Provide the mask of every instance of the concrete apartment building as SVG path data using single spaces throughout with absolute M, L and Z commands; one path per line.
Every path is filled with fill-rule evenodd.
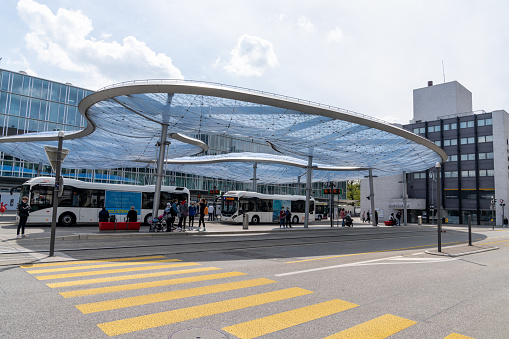
M 509 114 L 503 110 L 488 112 L 472 110 L 472 93 L 456 81 L 435 85 L 430 82 L 427 87 L 413 90 L 413 119 L 404 128 L 431 140 L 446 151 L 448 159 L 440 168 L 442 215 L 445 223 L 467 223 L 469 214 L 473 224 L 489 224 L 493 218 L 497 225 L 501 225 L 503 217 L 507 216 L 506 202 L 508 198 L 509 176 L 508 160 L 509 142 Z M 407 221 L 416 222 L 419 215 L 425 223 L 436 223 L 437 203 L 437 173 L 435 167 L 423 172 L 401 174 L 374 179 L 375 207 L 379 212 L 380 223 L 389 218 L 390 214 L 404 208 L 404 185 L 406 184 Z M 364 179 L 361 183 L 361 210 L 369 210 L 370 206 L 368 181 Z

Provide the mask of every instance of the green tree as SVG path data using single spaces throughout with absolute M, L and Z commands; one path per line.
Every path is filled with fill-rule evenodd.
M 357 205 L 360 203 L 360 184 L 358 180 L 352 180 L 346 182 L 346 198 L 349 200 L 355 200 L 359 201 L 354 204 Z

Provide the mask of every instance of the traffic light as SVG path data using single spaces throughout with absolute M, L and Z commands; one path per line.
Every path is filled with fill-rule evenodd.
M 221 191 L 219 190 L 209 190 L 209 194 L 214 195 L 220 195 L 221 193 Z
M 331 194 L 331 190 L 332 192 L 332 194 L 342 194 L 342 189 L 332 189 L 332 190 L 329 188 L 324 188 L 326 189 L 322 189 L 322 193 L 325 194 Z
M 325 188 L 327 189 L 323 189 L 322 193 L 325 194 L 331 194 L 331 189 L 329 188 Z

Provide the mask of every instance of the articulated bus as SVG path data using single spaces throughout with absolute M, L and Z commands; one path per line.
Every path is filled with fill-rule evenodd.
M 239 223 L 243 222 L 243 215 L 248 211 L 249 222 L 254 224 L 265 223 L 279 222 L 279 213 L 282 208 L 287 209 L 288 206 L 292 214 L 292 224 L 296 224 L 300 222 L 304 222 L 305 216 L 305 211 L 306 197 L 294 195 L 272 195 L 253 192 L 241 191 L 229 191 L 222 196 L 221 209 L 221 220 Z M 314 199 L 310 198 L 310 221 L 314 211 Z
M 58 224 L 62 226 L 70 226 L 76 224 L 91 224 L 98 223 L 98 213 L 104 207 L 109 211 L 110 216 L 115 215 L 117 220 L 123 221 L 130 208 L 134 206 L 138 213 L 138 220 L 147 224 L 152 215 L 153 202 L 155 189 L 154 185 L 144 186 L 94 183 L 64 178 L 64 186 L 63 193 L 59 200 L 57 215 Z M 29 180 L 23 184 L 20 196 L 28 196 L 31 209 L 27 224 L 44 224 L 52 222 L 53 202 L 53 191 L 55 179 L 51 177 L 37 177 Z M 163 213 L 166 203 L 174 199 L 189 201 L 190 193 L 186 187 L 162 186 L 158 214 Z

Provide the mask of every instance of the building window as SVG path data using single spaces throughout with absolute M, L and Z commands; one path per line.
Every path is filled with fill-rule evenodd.
M 428 126 L 428 133 L 434 132 L 434 126 Z
M 479 176 L 483 177 L 486 176 L 487 176 L 486 170 L 479 170 Z
M 478 143 L 488 142 L 492 142 L 493 140 L 493 136 L 491 135 L 487 135 L 485 136 L 479 136 L 478 139 Z
M 457 123 L 451 123 L 450 125 L 450 129 L 453 130 L 457 129 Z
M 491 125 L 492 125 L 492 118 L 487 118 L 489 119 L 485 119 L 485 124 L 486 126 Z
M 475 177 L 475 170 L 469 170 L 467 171 L 461 171 L 461 176 L 465 178 L 468 177 Z
M 460 140 L 460 144 L 473 144 L 475 142 L 475 138 L 474 137 L 471 137 L 467 138 L 461 138 Z
M 457 161 L 457 155 L 449 155 L 447 160 L 448 162 L 453 161 Z
M 487 176 L 494 176 L 494 170 L 487 170 Z
M 439 140 L 434 142 L 437 146 L 441 147 L 441 141 Z
M 444 177 L 449 178 L 454 178 L 458 177 L 458 172 L 456 171 L 445 171 L 444 173 Z
M 425 179 L 426 177 L 426 173 L 414 173 L 414 179 Z
M 425 134 L 425 128 L 423 127 L 419 129 L 419 133 L 421 134 Z
M 444 124 L 443 126 L 443 130 L 446 131 L 448 131 L 450 127 L 450 125 L 448 124 Z
M 478 120 L 478 126 L 485 126 L 485 120 L 481 119 L 482 120 Z
M 413 131 L 414 134 L 419 134 L 419 128 L 414 128 Z

